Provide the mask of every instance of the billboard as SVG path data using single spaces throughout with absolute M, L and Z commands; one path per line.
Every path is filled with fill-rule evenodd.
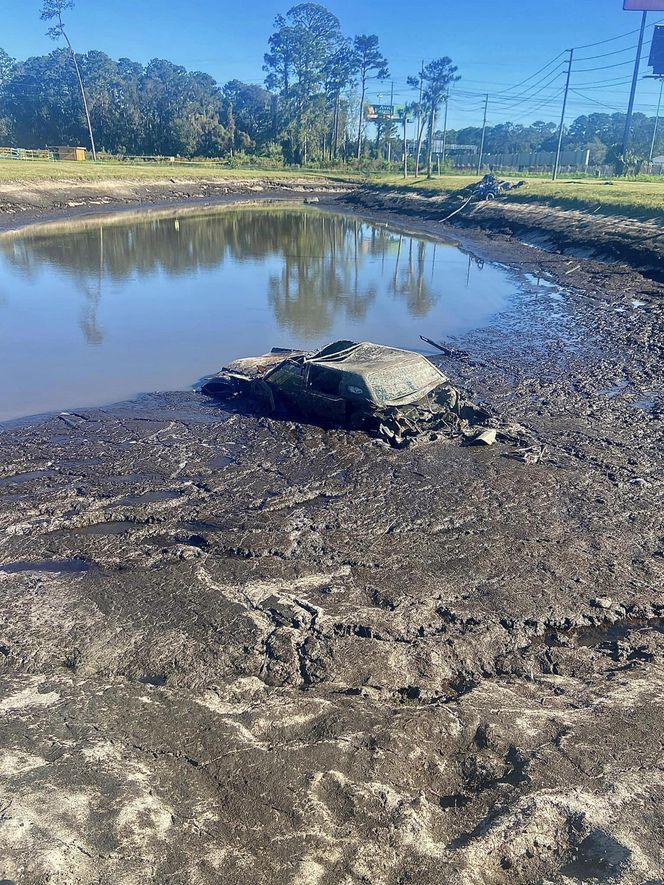
M 656 76 L 664 76 L 664 26 L 655 26 L 651 47 L 651 50 L 648 64 L 653 68 L 653 74 Z
M 391 120 L 394 114 L 394 107 L 391 105 L 368 105 L 365 110 L 365 118 L 370 121 L 381 120 Z
M 624 0 L 624 10 L 645 11 L 664 11 L 664 0 Z

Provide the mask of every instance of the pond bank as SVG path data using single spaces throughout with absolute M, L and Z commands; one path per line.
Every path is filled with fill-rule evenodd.
M 185 205 L 191 206 L 268 198 L 274 199 L 337 198 L 360 210 L 389 212 L 403 217 L 434 222 L 437 226 L 464 202 L 454 193 L 423 189 L 415 181 L 407 187 L 368 184 L 357 179 L 323 175 L 249 174 L 244 178 L 237 173 L 229 177 L 194 175 L 188 180 L 179 169 L 170 177 L 158 177 L 153 169 L 149 178 L 133 177 L 123 170 L 124 176 L 81 180 L 41 177 L 34 179 L 0 181 L 0 234 L 40 222 L 93 217 L 111 212 Z M 600 204 L 568 206 L 528 193 L 528 183 L 517 199 L 509 195 L 491 203 L 472 203 L 461 212 L 452 216 L 444 227 L 449 231 L 482 231 L 558 253 L 627 264 L 649 278 L 663 282 L 664 225 L 660 213 L 625 207 L 622 214 Z M 465 184 L 466 179 L 460 179 L 459 188 Z

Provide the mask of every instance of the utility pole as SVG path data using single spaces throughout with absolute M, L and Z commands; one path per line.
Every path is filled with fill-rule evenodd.
M 388 130 L 388 154 L 387 158 L 388 162 L 388 168 L 391 163 L 391 138 L 392 128 L 391 130 L 393 116 L 394 100 L 394 84 L 392 81 L 391 86 L 390 109 L 390 124 Z
M 489 99 L 489 94 L 487 93 L 485 97 L 484 115 L 482 133 L 481 142 L 478 160 L 477 172 L 478 176 L 481 174 L 483 159 L 485 140 L 487 123 L 487 119 Z
M 557 148 L 553 171 L 552 180 L 557 180 L 559 170 L 564 130 L 564 123 L 569 92 L 574 52 L 574 49 L 569 49 L 569 56 L 566 83 L 562 109 Z
M 423 88 L 423 82 L 424 60 L 421 60 L 419 90 L 419 94 L 416 119 L 416 135 L 417 143 L 415 161 L 415 176 L 419 176 L 419 167 L 421 144 L 421 140 L 423 129 L 423 122 L 421 127 L 421 119 Z
M 448 108 L 449 94 L 445 98 L 444 125 L 443 134 L 442 157 L 443 166 L 446 160 L 447 136 L 448 112 Z
M 664 76 L 660 80 L 660 90 L 654 129 L 649 156 L 649 164 L 652 164 L 656 143 L 659 125 L 660 114 L 662 102 L 662 98 L 664 89 Z
M 408 151 L 407 130 L 408 116 L 406 107 L 404 107 L 403 120 L 403 145 L 404 167 L 403 174 L 405 180 L 408 176 Z
M 622 156 L 624 161 L 626 157 L 629 145 L 631 135 L 632 121 L 640 67 L 641 56 L 642 52 L 647 21 L 647 11 L 643 11 L 642 17 L 640 33 L 629 101 L 622 147 Z

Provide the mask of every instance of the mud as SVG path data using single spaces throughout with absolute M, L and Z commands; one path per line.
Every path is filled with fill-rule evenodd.
M 633 270 L 544 252 L 476 231 L 463 233 L 463 245 L 480 258 L 509 264 L 530 274 L 530 298 L 497 326 L 449 343 L 449 355 L 436 361 L 468 397 L 527 427 L 547 452 L 540 464 L 521 464 L 506 446 L 467 448 L 447 438 L 398 452 L 366 436 L 223 409 L 194 393 L 151 395 L 135 402 L 3 427 L 0 431 L 0 748 L 0 875 L 13 882 L 292 883 L 296 885 L 600 882 L 639 885 L 663 881 L 664 529 L 662 522 L 662 286 Z M 375 213 L 371 216 L 434 235 L 439 223 Z
M 664 229 L 660 213 L 655 210 L 640 217 L 601 212 L 602 207 L 577 209 L 524 200 L 524 192 L 516 196 L 507 194 L 492 202 L 474 201 L 457 213 L 462 204 L 458 195 L 440 195 L 430 191 L 396 191 L 384 186 L 367 186 L 353 190 L 348 197 L 349 204 L 366 209 L 396 212 L 402 217 L 407 216 L 434 221 L 447 220 L 454 229 L 481 230 L 516 239 L 525 243 L 562 254 L 624 264 L 638 268 L 640 273 L 664 283 L 662 256 L 664 248 Z
M 244 180 L 236 178 L 187 179 L 177 173 L 179 178 L 147 179 L 103 179 L 96 181 L 81 181 L 64 179 L 8 182 L 0 184 L 0 233 L 10 233 L 31 224 L 55 222 L 74 218 L 82 220 L 111 213 L 179 206 L 236 203 L 258 198 L 316 200 L 326 196 L 345 194 L 353 187 L 342 180 L 317 179 L 313 176 L 280 178 L 253 176 Z

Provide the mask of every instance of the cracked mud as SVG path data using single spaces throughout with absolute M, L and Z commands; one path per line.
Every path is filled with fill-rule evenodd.
M 528 465 L 510 456 L 510 447 L 468 448 L 446 438 L 399 453 L 364 436 L 224 410 L 193 393 L 153 395 L 128 404 L 56 417 L 0 430 L 0 787 L 0 873 L 12 882 L 293 883 L 297 885 L 584 882 L 655 883 L 662 880 L 664 649 L 661 374 L 663 287 L 627 269 L 564 258 L 477 234 L 471 245 L 483 257 L 520 266 L 533 275 L 531 297 L 497 326 L 457 341 L 440 367 L 471 397 L 528 428 L 547 449 L 543 462 Z

